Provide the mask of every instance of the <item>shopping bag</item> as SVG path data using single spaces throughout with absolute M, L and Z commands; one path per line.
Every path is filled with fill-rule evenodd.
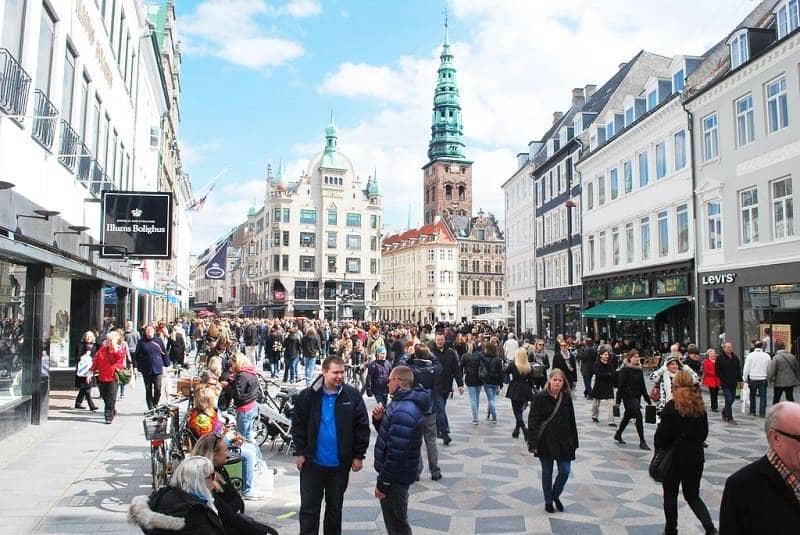
M 657 410 L 655 405 L 645 405 L 645 423 L 653 424 L 656 423 Z
M 272 496 L 274 485 L 274 471 L 268 467 L 267 463 L 263 460 L 260 460 L 255 464 L 253 481 L 251 489 L 252 494 L 264 496 Z
M 742 414 L 748 414 L 749 410 L 750 402 L 750 395 L 749 386 L 747 383 L 743 383 L 741 388 Z

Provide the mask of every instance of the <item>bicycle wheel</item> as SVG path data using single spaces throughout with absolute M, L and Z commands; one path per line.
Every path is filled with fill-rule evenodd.
M 174 436 L 170 441 L 169 452 L 169 462 L 167 466 L 167 478 L 169 479 L 185 457 L 185 453 L 182 449 L 179 437 Z
M 155 446 L 151 444 L 151 463 L 152 485 L 154 492 L 167 484 L 166 448 L 162 441 L 159 445 Z
M 269 434 L 268 431 L 268 425 L 263 416 L 259 415 L 255 420 L 253 424 L 251 433 L 253 437 L 254 442 L 260 446 L 263 446 L 267 439 Z

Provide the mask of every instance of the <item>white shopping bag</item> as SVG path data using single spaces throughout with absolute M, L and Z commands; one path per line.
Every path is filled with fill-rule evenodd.
M 272 496 L 274 485 L 274 474 L 272 469 L 268 467 L 267 462 L 260 460 L 255 464 L 253 483 L 251 489 L 252 494 L 270 497 Z
M 742 414 L 748 414 L 749 410 L 750 402 L 750 392 L 748 383 L 743 383 L 741 388 Z

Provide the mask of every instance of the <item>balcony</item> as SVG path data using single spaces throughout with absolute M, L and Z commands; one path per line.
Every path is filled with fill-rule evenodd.
M 67 121 L 61 119 L 60 124 L 60 145 L 58 159 L 70 172 L 74 173 L 78 156 L 78 150 L 81 145 L 79 135 L 75 132 Z
M 36 89 L 34 92 L 35 96 L 34 115 L 31 137 L 48 150 L 51 150 L 54 139 L 58 110 L 41 90 Z
M 31 82 L 31 78 L 7 49 L 0 48 L 0 108 L 9 115 L 22 116 L 26 110 L 28 96 Z
M 85 144 L 81 143 L 76 148 L 76 153 L 80 155 L 78 160 L 77 175 L 78 180 L 84 185 L 86 186 L 91 178 L 92 165 L 94 161 L 91 153 Z
M 89 188 L 92 195 L 96 197 L 100 196 L 101 192 L 106 191 L 112 191 L 116 189 L 115 185 L 106 174 L 102 166 L 96 160 L 92 159 L 92 168 L 91 168 Z

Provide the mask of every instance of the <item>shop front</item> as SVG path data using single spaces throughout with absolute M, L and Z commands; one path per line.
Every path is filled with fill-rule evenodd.
M 576 286 L 559 288 L 539 290 L 537 294 L 537 323 L 539 327 L 538 336 L 542 337 L 548 346 L 552 346 L 556 337 L 560 334 L 566 337 L 578 337 L 582 334 L 581 303 L 581 286 Z
M 693 280 L 692 263 L 684 263 L 676 265 L 662 266 L 657 270 L 644 270 L 616 273 L 612 276 L 584 278 L 583 287 L 585 308 L 583 315 L 587 336 L 596 340 L 615 341 L 627 348 L 635 348 L 647 354 L 667 352 L 672 343 L 678 342 L 684 345 L 695 341 L 694 332 Z
M 795 353 L 800 345 L 800 269 L 800 263 L 781 264 L 703 273 L 698 274 L 700 288 L 699 307 L 700 341 L 707 347 L 720 347 L 723 342 L 732 342 L 736 353 L 741 356 L 748 353 L 754 340 L 768 341 L 771 350 L 778 341 L 784 343 L 789 351 Z

